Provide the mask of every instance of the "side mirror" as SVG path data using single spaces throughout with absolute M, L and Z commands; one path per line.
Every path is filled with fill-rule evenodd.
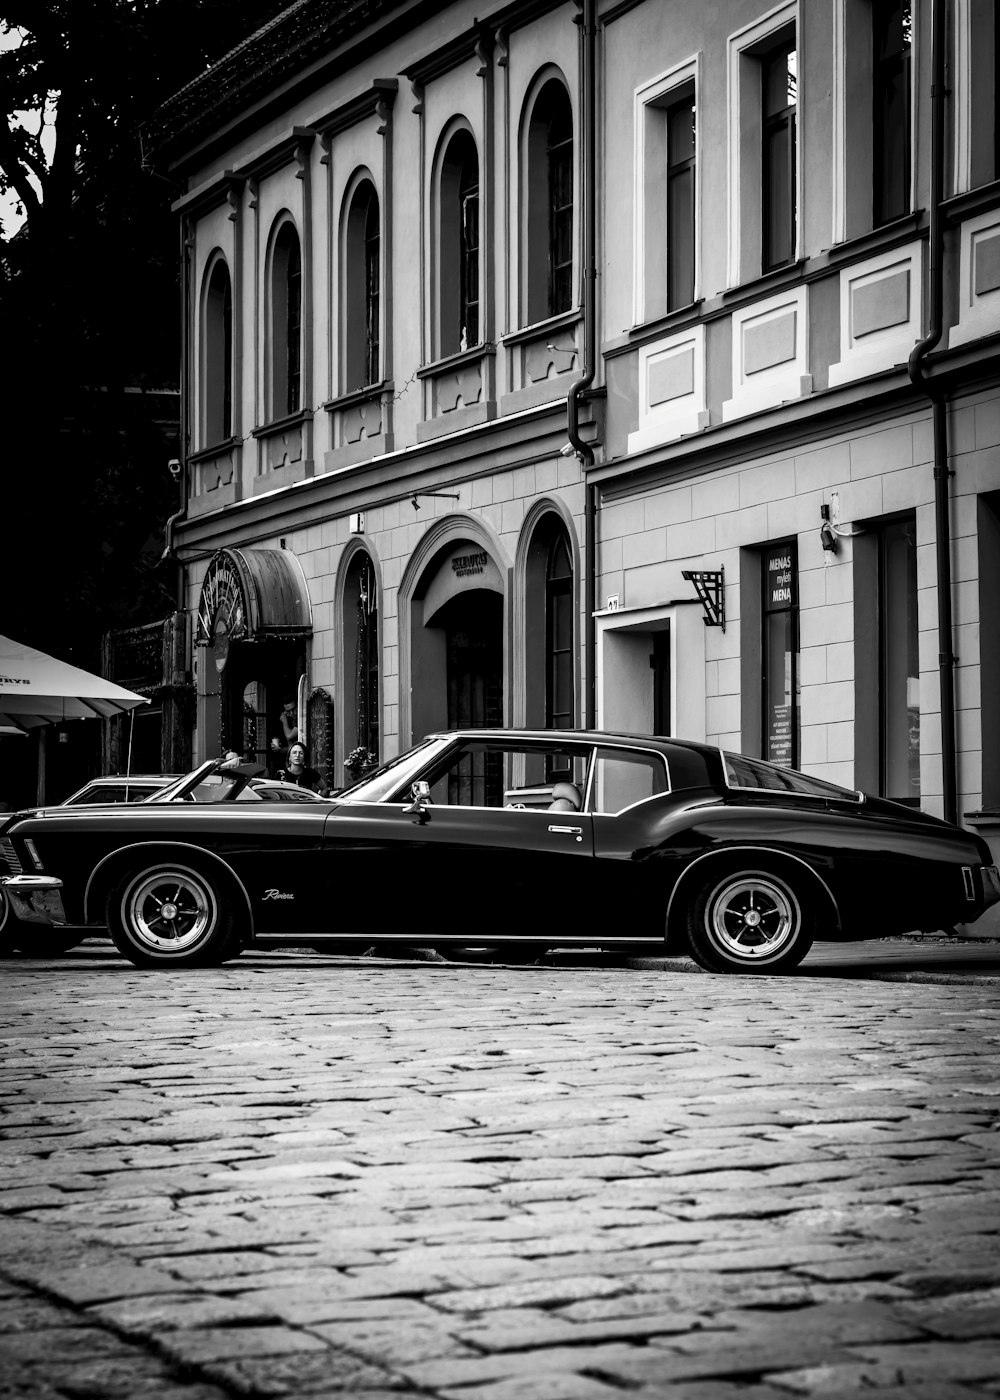
M 406 814 L 414 815 L 422 822 L 428 820 L 424 805 L 430 802 L 430 784 L 425 780 L 415 780 L 411 786 L 412 803 L 403 809 Z

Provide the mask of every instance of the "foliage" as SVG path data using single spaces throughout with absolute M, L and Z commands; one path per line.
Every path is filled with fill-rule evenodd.
M 9 526 L 0 585 L 6 606 L 5 632 L 86 665 L 96 666 L 102 631 L 162 617 L 175 606 L 176 570 L 160 560 L 163 524 L 179 503 L 166 463 L 179 453 L 176 422 L 179 353 L 178 234 L 171 204 L 182 190 L 154 167 L 141 142 L 141 127 L 160 103 L 283 7 L 281 0 L 6 0 L 0 30 L 21 42 L 0 51 L 0 98 L 9 120 L 0 127 L 0 190 L 15 191 L 26 219 L 0 239 L 0 312 L 7 351 L 4 510 Z M 50 160 L 41 141 L 41 118 L 55 130 Z M 27 123 L 11 120 L 21 110 L 32 114 Z

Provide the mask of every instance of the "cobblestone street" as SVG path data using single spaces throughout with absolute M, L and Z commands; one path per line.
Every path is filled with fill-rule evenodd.
M 219 1397 L 436 1397 L 440 1400 L 706 1400 L 876 1396 L 884 1400 L 947 1400 L 1000 1394 L 1000 1008 L 989 978 L 944 984 L 800 976 L 771 980 L 678 975 L 654 968 L 507 967 L 254 955 L 216 971 L 142 974 L 99 947 L 85 947 L 56 962 L 4 962 L 0 1254 L 0 1397 L 197 1400 Z

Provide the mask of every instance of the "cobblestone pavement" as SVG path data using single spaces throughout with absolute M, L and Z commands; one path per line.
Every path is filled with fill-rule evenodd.
M 831 976 L 755 979 L 685 976 L 650 968 L 468 966 L 256 955 L 216 971 L 143 974 L 97 947 L 51 962 L 0 963 L 4 1076 L 0 1092 L 0 1400 L 218 1400 L 228 1396 L 449 1400 L 765 1400 L 870 1396 L 882 1400 L 941 1400 L 1000 1395 L 1000 1017 L 995 984 L 856 981 Z

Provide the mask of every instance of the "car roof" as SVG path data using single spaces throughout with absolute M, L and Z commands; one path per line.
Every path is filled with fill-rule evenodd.
M 718 754 L 718 746 L 697 741 L 666 736 L 597 730 L 571 729 L 482 728 L 472 729 L 441 730 L 427 735 L 426 739 L 470 739 L 478 741 L 525 741 L 549 744 L 572 743 L 650 748 L 666 751 L 672 748 L 682 748 L 698 753 Z

